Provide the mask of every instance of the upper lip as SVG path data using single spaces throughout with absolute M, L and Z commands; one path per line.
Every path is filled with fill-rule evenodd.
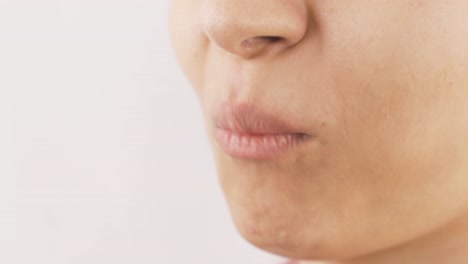
M 247 103 L 235 103 L 225 102 L 217 106 L 213 113 L 213 120 L 216 128 L 229 130 L 236 133 L 257 135 L 274 134 L 300 134 L 307 135 L 303 132 L 292 123 L 291 119 L 279 116 Z

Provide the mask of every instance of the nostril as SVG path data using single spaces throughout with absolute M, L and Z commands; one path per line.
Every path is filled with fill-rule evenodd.
M 283 39 L 282 37 L 272 36 L 266 36 L 268 37 L 264 37 L 266 38 L 270 41 L 272 42 L 276 42 L 281 40 Z
M 259 37 L 255 37 L 244 40 L 241 44 L 242 46 L 246 48 L 250 48 L 256 46 L 260 46 L 264 44 L 273 43 L 281 41 L 283 39 L 282 37 L 272 36 L 261 36 Z

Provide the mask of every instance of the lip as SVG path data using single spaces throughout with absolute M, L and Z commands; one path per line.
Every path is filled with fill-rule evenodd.
M 215 127 L 215 138 L 222 150 L 227 154 L 233 157 L 245 159 L 265 160 L 274 159 L 294 150 L 298 146 L 308 140 L 311 135 L 304 132 L 287 119 L 265 111 L 260 108 L 244 103 L 233 104 L 231 103 L 224 103 L 219 105 L 213 113 L 213 120 Z

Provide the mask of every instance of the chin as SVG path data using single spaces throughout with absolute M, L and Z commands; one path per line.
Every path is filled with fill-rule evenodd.
M 307 203 L 293 203 L 287 199 L 282 201 L 278 194 L 268 199 L 240 199 L 236 200 L 231 196 L 226 197 L 233 222 L 238 232 L 247 242 L 260 249 L 286 258 L 315 261 L 334 261 L 355 259 L 384 249 L 393 239 L 381 234 L 375 234 L 368 236 L 366 232 L 361 232 L 365 227 L 354 221 L 343 223 L 343 215 L 334 210 L 327 210 L 327 206 L 322 207 L 318 206 L 312 209 L 313 206 Z
M 301 211 L 294 212 L 293 209 L 286 210 L 280 207 L 274 211 L 264 208 L 239 208 L 235 206 L 231 206 L 231 214 L 235 227 L 243 238 L 252 245 L 262 250 L 284 257 L 292 259 L 311 260 L 318 260 L 337 259 L 347 257 L 345 251 L 336 244 L 333 244 L 333 236 L 337 234 L 326 233 L 326 230 L 334 230 L 329 227 L 325 227 L 318 222 L 310 219 L 306 219 Z

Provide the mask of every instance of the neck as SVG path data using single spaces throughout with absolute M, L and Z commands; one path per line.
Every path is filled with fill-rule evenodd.
M 442 263 L 459 264 L 464 264 L 468 263 L 468 214 L 458 217 L 459 218 L 442 228 L 418 238 L 410 242 L 388 249 L 350 260 L 329 262 L 306 262 L 308 261 L 299 262 L 299 264 L 389 264 L 438 264 Z

